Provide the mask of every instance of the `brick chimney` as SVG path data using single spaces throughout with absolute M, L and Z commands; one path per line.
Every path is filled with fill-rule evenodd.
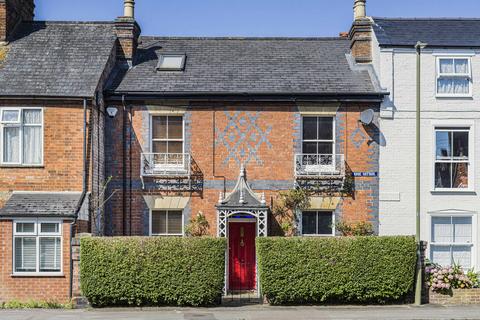
M 126 61 L 132 66 L 135 55 L 141 30 L 138 24 L 135 20 L 134 11 L 135 4 L 135 0 L 124 0 L 124 15 L 116 19 L 115 22 L 116 33 L 118 38 L 117 53 L 117 59 Z
M 34 0 L 0 0 L 0 42 L 8 42 L 12 36 L 15 29 L 22 21 L 32 21 L 34 17 Z
M 351 41 L 351 52 L 353 57 L 357 63 L 372 63 L 372 22 L 371 18 L 367 17 L 366 12 L 366 0 L 354 0 L 354 20 L 351 28 L 349 34 L 349 38 Z

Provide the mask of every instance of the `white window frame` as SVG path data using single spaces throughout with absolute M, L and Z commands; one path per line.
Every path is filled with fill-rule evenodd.
M 336 155 L 336 117 L 332 115 L 302 115 L 301 130 L 301 142 L 302 154 L 306 154 L 305 153 L 303 149 L 303 145 L 306 141 L 306 143 L 310 142 L 315 143 L 331 143 L 332 145 L 332 155 Z M 332 119 L 332 140 L 304 140 L 303 137 L 304 119 L 307 118 L 328 118 Z M 317 125 L 317 137 L 319 136 L 318 127 Z M 317 154 L 319 154 L 318 151 Z
M 44 112 L 43 108 L 39 107 L 0 107 L 0 165 L 7 166 L 11 166 L 40 167 L 44 165 Z M 30 127 L 41 127 L 41 133 L 40 141 L 41 147 L 40 164 L 34 164 L 24 163 L 24 141 L 23 132 L 24 127 Z M 4 162 L 4 127 L 19 127 L 19 143 L 20 147 L 19 152 L 19 162 Z M 25 125 L 23 122 L 23 110 L 39 110 L 41 113 L 41 124 L 29 125 L 30 124 Z M 1 121 L 4 111 L 19 111 L 19 121 L 15 122 L 10 121 L 6 122 Z
M 477 224 L 477 214 L 474 212 L 467 212 L 459 210 L 457 211 L 452 210 L 448 210 L 445 212 L 428 212 L 428 248 L 426 256 L 431 259 L 431 245 L 442 246 L 471 246 L 471 266 L 461 266 L 467 268 L 475 268 L 477 263 Z M 472 242 L 463 244 L 464 243 L 456 243 L 452 245 L 451 243 L 435 243 L 432 241 L 433 233 L 433 218 L 438 217 L 449 218 L 447 217 L 458 218 L 467 217 L 472 219 Z
M 34 219 L 16 219 L 13 221 L 12 244 L 12 275 L 17 276 L 63 276 L 63 221 L 56 219 Z M 36 272 L 26 272 L 16 271 L 15 264 L 16 264 L 15 257 L 15 238 L 31 237 L 36 239 Z M 44 272 L 40 271 L 40 239 L 43 238 L 53 238 L 51 237 L 60 238 L 60 271 L 56 272 Z M 59 225 L 59 233 L 41 233 L 41 223 L 55 223 Z M 34 233 L 22 232 L 17 232 L 17 223 L 34 223 Z
M 169 208 L 171 209 L 151 209 L 149 212 L 149 236 L 173 237 L 179 237 L 179 236 L 183 237 L 185 234 L 185 214 L 183 209 L 175 209 Z M 153 212 L 155 212 L 156 211 L 165 211 L 167 212 L 166 221 L 166 229 L 168 233 L 168 212 L 171 211 L 179 212 L 181 213 L 182 221 L 182 232 L 177 234 L 171 234 L 167 233 L 163 234 L 154 234 L 152 230 L 153 230 Z
M 156 67 L 157 71 L 184 71 L 185 67 L 186 59 L 186 54 L 182 53 L 164 53 L 159 56 L 159 59 Z M 176 58 L 180 58 L 182 59 L 179 67 L 162 67 L 162 64 L 165 58 L 172 58 L 170 57 Z
M 300 223 L 301 231 L 301 235 L 305 237 L 331 237 L 336 235 L 336 229 L 335 225 L 336 221 L 335 216 L 335 211 L 333 210 L 324 210 L 320 209 L 318 210 L 313 209 L 309 209 L 307 210 L 303 210 L 301 213 L 301 219 Z M 317 231 L 318 233 L 318 213 L 321 212 L 331 213 L 332 217 L 332 233 L 330 234 L 305 234 L 303 231 L 303 214 L 309 212 L 315 212 L 317 217 L 317 221 L 316 225 Z
M 439 121 L 432 124 L 432 142 L 433 149 L 432 170 L 432 177 L 431 179 L 432 185 L 431 189 L 433 193 L 448 193 L 452 192 L 454 193 L 471 192 L 475 192 L 475 161 L 474 157 L 475 153 L 474 146 L 474 136 L 475 128 L 472 122 L 469 121 L 464 123 L 458 122 L 453 122 L 448 120 L 446 121 Z M 436 134 L 437 130 L 442 131 L 442 128 L 449 128 L 443 131 L 465 131 L 466 128 L 469 132 L 469 140 L 468 144 L 469 148 L 468 165 L 468 188 L 437 188 L 435 180 L 436 178 L 435 168 L 435 164 L 443 161 L 437 161 L 436 157 L 437 147 L 436 138 Z
M 472 97 L 473 95 L 472 89 L 473 85 L 471 57 L 469 56 L 454 55 L 450 56 L 445 56 L 444 55 L 436 57 L 436 74 L 435 89 L 436 97 L 442 98 L 443 97 L 448 98 L 455 97 Z M 439 93 L 438 82 L 440 78 L 467 78 L 469 81 L 469 92 L 465 94 L 461 93 L 462 94 L 457 94 L 453 93 L 451 94 Z M 440 64 L 441 60 L 453 60 L 455 66 L 455 60 L 468 60 L 468 73 L 463 74 L 455 73 L 440 73 Z

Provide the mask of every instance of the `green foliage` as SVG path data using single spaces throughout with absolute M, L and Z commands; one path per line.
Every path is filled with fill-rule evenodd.
M 226 240 L 219 238 L 190 238 L 140 237 L 98 238 L 81 238 L 81 256 L 80 267 L 82 292 L 93 306 L 144 305 L 167 305 L 192 306 L 213 305 L 220 301 L 224 283 L 224 275 Z
M 257 253 L 260 279 L 263 293 L 272 304 L 358 303 L 383 303 L 397 301 L 404 301 L 414 288 L 414 278 L 416 262 L 416 245 L 414 237 L 392 237 L 305 238 L 257 238 Z
M 426 283 L 432 290 L 444 294 L 451 294 L 452 289 L 469 289 L 478 285 L 478 276 L 473 270 L 469 270 L 465 275 L 464 269 L 459 265 L 448 266 L 444 267 L 434 263 L 428 263 L 425 269 Z
M 342 221 L 337 223 L 336 223 L 335 227 L 337 231 L 338 231 L 344 236 L 370 236 L 374 234 L 374 232 L 373 225 L 369 222 L 364 222 L 364 221 L 356 223 L 350 223 Z
M 204 236 L 208 235 L 208 231 L 210 227 L 209 223 L 205 216 L 202 212 L 199 212 L 196 217 L 192 218 L 189 223 L 186 227 L 185 229 L 185 233 L 187 236 L 196 237 Z
M 279 198 L 275 204 L 273 208 L 273 214 L 279 218 L 281 227 L 285 235 L 292 236 L 296 234 L 296 223 L 297 219 L 296 214 L 297 211 L 301 211 L 309 208 L 310 204 L 310 197 L 307 192 L 303 189 L 293 189 L 286 191 L 279 193 Z
M 59 303 L 55 301 L 40 301 L 30 300 L 26 302 L 16 301 L 18 300 L 13 300 L 0 304 L 0 309 L 73 309 L 73 304 L 70 302 L 65 304 Z

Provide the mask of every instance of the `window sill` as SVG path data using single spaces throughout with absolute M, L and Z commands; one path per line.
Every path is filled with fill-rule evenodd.
M 436 194 L 440 195 L 441 194 L 453 195 L 457 194 L 462 195 L 474 195 L 478 194 L 473 190 L 469 189 L 452 189 L 450 190 L 432 190 L 429 192 L 433 195 L 437 195 Z
M 303 234 L 300 236 L 305 237 L 333 237 L 336 235 L 330 234 L 324 234 L 326 235 L 318 234 Z
M 439 99 L 473 99 L 473 95 L 436 95 L 436 98 Z
M 39 278 L 46 277 L 52 278 L 53 277 L 61 278 L 65 277 L 64 273 L 14 273 L 9 275 L 12 277 L 17 278 L 26 277 L 30 278 L 35 277 Z
M 12 164 L 13 165 L 5 164 L 0 164 L 0 169 L 2 168 L 19 169 L 42 169 L 46 167 L 43 165 L 22 165 L 16 164 L 18 165 Z

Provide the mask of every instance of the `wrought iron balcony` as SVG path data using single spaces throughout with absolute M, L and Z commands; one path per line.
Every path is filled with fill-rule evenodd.
M 191 169 L 191 158 L 190 154 L 156 153 L 141 153 L 141 177 L 189 177 Z
M 297 154 L 295 157 L 295 176 L 298 178 L 343 178 L 345 175 L 345 163 L 343 154 Z

